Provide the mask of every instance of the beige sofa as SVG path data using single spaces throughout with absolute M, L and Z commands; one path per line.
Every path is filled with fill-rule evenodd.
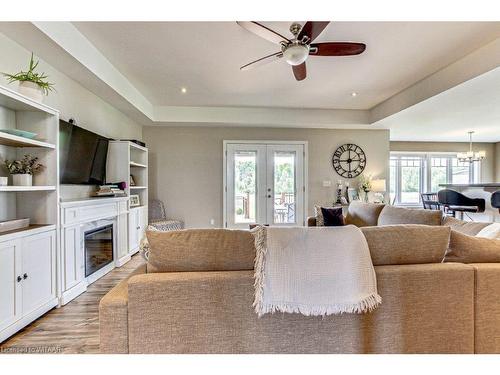
M 106 295 L 100 302 L 100 347 L 102 353 L 475 353 L 500 352 L 500 264 L 477 264 L 441 263 L 449 238 L 450 228 L 413 225 L 363 228 L 376 270 L 379 293 L 383 299 L 382 305 L 372 313 L 360 315 L 350 314 L 320 318 L 291 314 L 274 314 L 258 318 L 253 310 L 253 239 L 248 231 L 213 230 L 187 230 L 167 233 L 149 232 L 150 250 L 148 265 L 140 268 L 128 279 L 123 281 Z

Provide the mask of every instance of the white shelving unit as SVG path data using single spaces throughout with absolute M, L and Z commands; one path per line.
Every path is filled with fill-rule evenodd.
M 0 132 L 0 162 L 21 158 L 26 154 L 37 156 L 44 167 L 41 172 L 33 176 L 33 186 L 12 186 L 12 179 L 9 175 L 9 186 L 0 186 L 0 221 L 24 218 L 30 218 L 30 227 L 0 233 L 0 342 L 31 322 L 58 304 L 57 249 L 57 229 L 59 225 L 58 154 L 59 112 L 7 88 L 0 86 L 0 129 L 16 129 L 37 133 L 35 140 Z M 7 172 L 1 167 L 0 176 L 7 176 Z
M 107 174 L 106 178 L 109 183 L 125 181 L 127 184 L 126 192 L 127 196 L 134 195 L 139 195 L 140 206 L 131 207 L 129 202 L 128 225 L 128 232 L 129 252 L 134 253 L 138 251 L 140 241 L 147 227 L 148 209 L 148 149 L 128 141 L 110 141 L 108 150 L 107 167 Z M 131 179 L 132 175 L 135 185 L 130 185 Z

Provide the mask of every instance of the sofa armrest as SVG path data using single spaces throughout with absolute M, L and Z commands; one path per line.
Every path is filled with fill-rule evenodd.
M 500 263 L 478 263 L 474 264 L 468 264 L 475 269 L 475 353 L 487 354 L 490 353 L 500 353 Z
M 307 218 L 307 226 L 310 227 L 315 227 L 316 225 L 316 217 L 312 216 L 311 216 Z
M 107 293 L 101 300 L 99 304 L 99 319 L 100 349 L 100 353 L 128 353 L 128 282 L 133 276 L 146 273 L 146 265 L 141 265 L 130 274 L 127 278 L 123 280 Z

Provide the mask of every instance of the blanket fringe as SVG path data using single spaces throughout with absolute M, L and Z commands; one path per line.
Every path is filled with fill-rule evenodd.
M 251 231 L 254 236 L 255 246 L 256 250 L 256 254 L 254 266 L 254 299 L 253 306 L 255 310 L 259 317 L 262 315 L 263 306 L 264 280 L 264 266 L 265 256 L 267 252 L 267 245 L 266 230 L 264 226 L 258 226 Z
M 336 314 L 351 313 L 361 314 L 370 312 L 377 308 L 382 302 L 382 298 L 377 294 L 373 294 L 368 296 L 356 303 L 337 304 L 322 306 L 316 306 L 312 307 L 307 305 L 289 304 L 285 303 L 275 304 L 269 304 L 265 306 L 262 306 L 262 301 L 259 305 L 261 309 L 256 311 L 259 317 L 267 313 L 283 312 L 284 313 L 299 313 L 306 316 L 324 316 Z

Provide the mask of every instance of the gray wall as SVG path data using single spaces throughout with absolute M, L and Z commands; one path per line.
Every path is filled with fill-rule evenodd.
M 206 127 L 158 127 L 150 126 L 143 128 L 143 135 L 150 152 L 150 166 L 149 171 L 150 197 L 162 199 L 166 203 L 168 216 L 185 220 L 187 227 L 210 227 L 210 219 L 214 219 L 216 227 L 222 227 L 223 207 L 223 140 L 286 140 L 308 141 L 309 155 L 308 171 L 309 195 L 308 200 L 309 214 L 312 214 L 314 203 L 324 204 L 331 203 L 334 198 L 334 185 L 339 179 L 346 180 L 336 174 L 331 165 L 331 157 L 334 150 L 340 145 L 346 143 L 354 143 L 363 148 L 367 156 L 366 174 L 372 174 L 374 178 L 386 178 L 388 187 L 389 130 L 355 130 L 248 128 Z M 332 187 L 326 188 L 322 186 L 323 179 L 332 181 Z
M 454 153 L 468 151 L 469 149 L 469 143 L 455 142 L 398 142 L 394 141 L 389 143 L 391 151 L 424 152 L 449 152 Z M 486 150 L 486 159 L 481 164 L 481 182 L 494 182 L 500 180 L 500 175 L 496 161 L 500 156 L 498 153 L 500 150 L 497 143 L 497 147 L 495 147 L 495 143 L 473 143 L 473 151 Z

